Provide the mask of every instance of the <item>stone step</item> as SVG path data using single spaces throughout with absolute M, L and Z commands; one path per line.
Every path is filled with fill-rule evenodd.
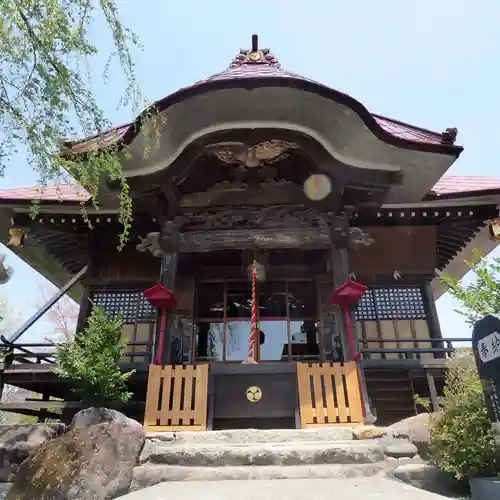
M 262 430 L 252 429 L 245 429 L 199 432 L 192 431 L 153 433 L 148 433 L 146 439 L 150 441 L 174 442 L 178 444 L 239 444 L 264 443 L 297 442 L 326 441 L 332 441 L 353 440 L 353 432 L 352 428 L 346 427 L 334 427 L 332 428 L 305 429 Z
M 306 479 L 310 478 L 323 479 L 347 479 L 351 478 L 384 476 L 390 474 L 396 465 L 392 462 L 388 461 L 369 464 L 333 465 L 308 465 L 253 467 L 237 466 L 215 467 L 190 467 L 178 466 L 144 465 L 135 468 L 131 487 L 132 491 L 139 490 L 165 481 L 210 481 L 243 480 L 288 479 Z
M 266 480 L 258 481 L 169 481 L 120 497 L 124 500 L 164 500 L 168 499 L 183 500 L 201 499 L 210 500 L 228 499 L 249 500 L 267 500 L 272 499 L 305 500 L 331 499 L 342 500 L 449 500 L 449 497 L 440 496 L 413 487 L 398 481 L 383 477 L 362 477 L 349 479 L 292 479 L 285 481 Z
M 141 463 L 151 463 L 155 464 L 204 467 L 213 466 L 264 466 L 279 465 L 283 466 L 325 464 L 368 464 L 383 461 L 385 457 L 384 445 L 376 440 L 368 441 L 299 442 L 277 443 L 229 444 L 197 444 L 183 445 L 149 441 L 145 444 L 141 457 Z

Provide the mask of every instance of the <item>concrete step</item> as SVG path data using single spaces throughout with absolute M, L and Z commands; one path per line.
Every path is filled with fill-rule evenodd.
M 255 467 L 239 466 L 213 467 L 190 467 L 178 466 L 144 465 L 135 468 L 131 487 L 132 491 L 139 490 L 165 481 L 210 481 L 243 480 L 288 479 L 306 479 L 310 478 L 323 479 L 347 479 L 351 478 L 384 476 L 390 474 L 395 466 L 394 462 L 387 461 L 369 464 L 333 465 L 308 465 Z
M 325 464 L 368 464 L 383 461 L 385 457 L 383 444 L 375 440 L 369 441 L 291 442 L 285 443 L 281 442 L 242 444 L 176 444 L 147 441 L 141 455 L 141 464 L 148 463 L 170 465 L 207 467 L 212 466 L 265 466 L 278 465 L 283 466 Z
M 353 440 L 353 434 L 352 428 L 346 427 L 336 427 L 332 428 L 306 429 L 261 430 L 253 429 L 244 429 L 200 432 L 188 431 L 178 432 L 148 433 L 147 440 L 154 441 L 169 442 L 179 444 L 241 444 L 264 443 L 297 442 L 326 441 L 334 441 Z

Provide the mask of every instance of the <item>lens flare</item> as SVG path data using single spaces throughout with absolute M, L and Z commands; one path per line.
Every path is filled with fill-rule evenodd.
M 304 183 L 304 192 L 307 197 L 311 200 L 315 201 L 319 201 L 324 199 L 331 193 L 332 189 L 332 184 L 330 180 L 326 175 L 322 174 L 312 174 Z

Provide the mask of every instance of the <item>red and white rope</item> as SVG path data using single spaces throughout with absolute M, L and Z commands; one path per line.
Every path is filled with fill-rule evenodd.
M 249 360 L 256 361 L 255 356 L 256 348 L 256 344 L 258 336 L 257 309 L 257 297 L 256 293 L 257 271 L 257 264 L 254 259 L 252 267 L 252 292 L 251 315 L 251 329 L 249 347 Z

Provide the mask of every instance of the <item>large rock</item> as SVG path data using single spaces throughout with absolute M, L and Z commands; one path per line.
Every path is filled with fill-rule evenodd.
M 21 466 L 6 497 L 6 500 L 104 500 L 115 498 L 128 492 L 132 478 L 133 470 L 136 465 L 145 441 L 144 431 L 141 425 L 134 421 L 130 423 L 121 423 L 117 422 L 103 423 L 83 429 L 73 430 L 40 446 Z
M 103 423 L 115 423 L 127 425 L 135 425 L 137 422 L 127 417 L 123 414 L 115 410 L 103 407 L 90 407 L 76 413 L 72 420 L 70 427 L 71 430 L 79 430 L 86 429 L 89 427 Z
M 62 424 L 36 424 L 34 425 L 24 425 L 0 426 L 0 482 L 6 482 L 11 480 L 21 464 L 31 453 L 44 443 L 62 434 L 66 431 L 66 427 Z
M 418 415 L 407 418 L 390 426 L 389 429 L 395 437 L 405 438 L 410 440 L 417 448 L 420 456 L 425 457 L 427 456 L 430 438 L 429 433 L 429 423 L 431 419 L 436 417 L 437 413 L 423 413 Z

